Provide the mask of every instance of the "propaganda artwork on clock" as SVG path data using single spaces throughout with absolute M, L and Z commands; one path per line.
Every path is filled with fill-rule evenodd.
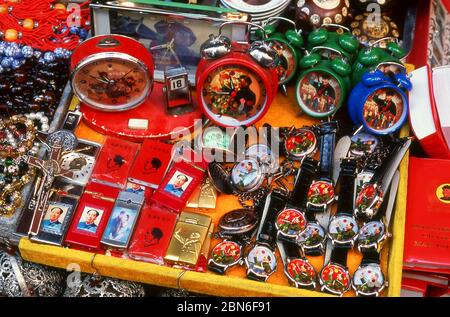
M 245 125 L 261 113 L 264 109 L 267 99 L 266 90 L 261 78 L 249 69 L 241 66 L 228 66 L 217 68 L 211 72 L 204 82 L 202 89 L 202 94 L 203 104 L 205 104 L 207 109 L 205 109 L 210 116 L 222 121 L 227 121 L 232 125 L 238 122 Z
M 236 263 L 240 260 L 241 256 L 241 250 L 240 246 L 236 243 L 232 241 L 226 241 L 221 243 L 214 248 L 211 256 L 214 262 L 221 265 L 232 265 Z
M 251 250 L 247 257 L 248 266 L 250 270 L 257 274 L 265 276 L 272 273 L 276 269 L 277 263 L 276 258 L 274 254 L 271 250 L 264 246 L 257 246 Z
M 172 176 L 172 177 L 169 182 L 163 190 L 167 192 L 174 196 L 178 197 L 182 197 L 187 187 L 189 187 L 190 183 L 192 182 L 193 178 L 186 175 L 178 171 Z
M 275 68 L 277 71 L 280 85 L 284 83 L 291 78 L 295 70 L 296 61 L 293 53 L 289 47 L 285 44 L 279 41 L 275 40 L 270 40 L 268 43 L 271 48 L 273 48 L 276 53 L 276 57 L 274 62 Z
M 315 205 L 320 205 L 327 204 L 334 199 L 335 195 L 335 192 L 333 187 L 330 183 L 323 181 L 319 181 L 313 183 L 310 188 L 307 195 L 308 202 Z
M 325 232 L 323 228 L 319 225 L 313 223 L 309 223 L 304 231 L 300 234 L 298 238 L 298 242 L 302 245 L 307 248 L 313 248 L 321 244 L 325 239 Z
M 400 119 L 404 110 L 403 100 L 400 94 L 395 90 L 391 88 L 380 89 L 371 94 L 365 103 L 363 110 L 363 117 L 367 125 L 374 130 L 384 130 L 393 127 Z
M 325 286 L 330 290 L 336 292 L 344 292 L 349 289 L 350 285 L 350 277 L 346 270 L 340 266 L 331 264 L 323 268 L 321 274 L 321 278 Z
M 94 234 L 96 233 L 99 225 L 103 216 L 104 210 L 103 210 L 99 208 L 89 206 L 85 206 L 76 229 L 86 231 Z
M 304 215 L 299 211 L 295 209 L 286 209 L 280 213 L 277 217 L 276 222 L 277 229 L 283 233 L 290 236 L 296 236 L 300 233 L 306 229 L 306 219 Z
M 370 264 L 365 266 L 358 269 L 355 273 L 353 277 L 353 285 L 356 290 L 360 293 L 367 295 L 377 293 L 382 289 L 385 283 L 385 279 L 380 266 L 377 264 Z
M 48 207 L 41 225 L 41 230 L 48 233 L 53 234 L 62 235 L 63 231 L 63 224 L 67 215 L 70 211 L 72 207 L 71 205 L 59 202 L 51 202 Z
M 311 72 L 302 78 L 297 94 L 300 95 L 298 99 L 302 106 L 316 113 L 326 113 L 334 111 L 339 105 L 341 98 L 341 89 L 336 79 L 329 74 L 322 72 Z
M 375 221 L 367 223 L 360 231 L 360 234 L 358 238 L 358 244 L 363 247 L 367 247 L 373 244 L 375 244 L 379 242 L 381 238 L 385 235 L 385 226 L 382 222 L 376 221 Z
M 243 189 L 250 187 L 252 184 L 256 183 L 259 177 L 259 167 L 256 161 L 252 160 L 244 160 L 233 168 L 231 177 L 234 184 L 240 188 Z
M 351 240 L 358 234 L 359 228 L 357 223 L 353 217 L 346 216 L 342 216 L 333 219 L 330 224 L 329 229 L 329 235 L 336 241 L 343 242 L 347 242 Z
M 351 137 L 351 145 L 350 150 L 353 155 L 359 157 L 361 157 L 367 154 L 373 153 L 376 149 L 380 143 L 378 139 L 374 136 L 370 134 L 364 133 L 359 133 Z
M 305 129 L 301 129 L 294 135 L 288 136 L 285 142 L 285 147 L 288 154 L 297 157 L 303 157 L 310 154 L 313 152 L 317 143 L 317 139 L 315 135 L 311 130 Z

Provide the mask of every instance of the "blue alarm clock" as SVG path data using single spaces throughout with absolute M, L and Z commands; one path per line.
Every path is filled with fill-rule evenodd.
M 387 75 L 379 70 L 372 72 L 368 72 L 363 75 L 361 82 L 355 86 L 350 95 L 348 102 L 348 110 L 351 118 L 355 125 L 364 127 L 367 132 L 377 135 L 386 135 L 397 132 L 403 126 L 407 119 L 409 102 L 407 93 L 413 88 L 410 80 L 405 73 Z

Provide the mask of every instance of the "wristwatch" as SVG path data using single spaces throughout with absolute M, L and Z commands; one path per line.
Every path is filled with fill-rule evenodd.
M 353 249 L 353 247 L 359 232 L 359 227 L 357 222 L 353 215 L 354 205 L 355 177 L 356 179 L 357 161 L 351 158 L 347 158 L 342 161 L 340 175 L 340 188 L 338 202 L 337 214 L 331 218 L 328 230 L 328 234 L 333 246 L 346 246 Z
M 380 252 L 387 239 L 392 236 L 388 231 L 394 205 L 399 185 L 400 176 L 398 171 L 395 172 L 389 192 L 389 198 L 383 202 L 379 213 L 370 221 L 366 223 L 361 227 L 357 240 L 357 246 L 359 251 L 362 252 L 373 249 Z
M 349 290 L 351 286 L 351 279 L 349 271 L 347 265 L 347 259 L 348 251 L 350 250 L 349 246 L 344 246 L 336 245 L 332 250 L 330 254 L 329 261 L 325 261 L 326 264 L 322 269 L 319 275 L 319 280 L 321 287 L 321 291 L 341 296 Z
M 307 221 L 305 213 L 306 207 L 306 201 L 307 193 L 312 182 L 316 176 L 318 164 L 318 162 L 306 156 L 296 178 L 294 188 L 289 200 L 285 207 L 277 214 L 275 221 L 275 226 L 277 230 L 277 238 L 295 243 L 299 235 L 304 232 L 307 226 Z
M 258 221 L 259 219 L 256 211 L 248 209 L 238 209 L 227 213 L 219 220 L 218 229 L 219 227 L 218 237 L 225 239 L 232 240 L 236 237 L 240 237 L 240 240 L 245 237 L 249 237 L 249 241 L 250 240 L 258 225 Z
M 363 132 L 359 132 L 351 137 L 351 143 L 350 152 L 351 156 L 357 158 L 361 158 L 369 155 L 375 152 L 378 147 L 380 146 L 380 142 L 379 138 L 371 134 Z
M 336 121 L 322 123 L 319 128 L 320 144 L 320 150 L 321 154 L 320 156 L 319 177 L 317 180 L 313 181 L 307 195 L 307 205 L 308 211 L 317 212 L 324 212 L 335 199 L 335 194 L 334 183 L 332 177 L 336 134 L 338 129 L 338 125 Z
M 277 263 L 275 253 L 275 234 L 276 229 L 274 224 L 275 216 L 285 205 L 286 197 L 278 192 L 272 191 L 267 197 L 261 219 L 256 236 L 256 242 L 246 255 L 245 262 L 247 269 L 247 278 L 258 281 L 262 281 L 264 282 L 276 271 Z
M 380 263 L 380 255 L 374 248 L 369 250 L 363 251 L 363 258 L 361 264 L 354 274 L 352 280 L 352 286 L 355 291 L 357 296 L 370 297 L 378 297 L 384 288 L 388 286 L 388 282 L 386 280 L 381 268 Z
M 297 288 L 304 288 L 313 290 L 316 286 L 316 279 L 317 275 L 314 268 L 305 256 L 301 249 L 295 244 L 286 241 L 282 241 L 278 240 L 277 243 L 278 249 L 282 258 L 284 266 L 284 271 L 285 275 L 288 279 L 291 285 Z
M 391 154 L 388 159 L 384 161 L 379 169 L 377 169 L 374 175 L 369 183 L 364 184 L 356 199 L 355 214 L 356 217 L 365 221 L 372 220 L 377 214 L 383 200 L 383 196 L 390 185 L 394 175 L 403 158 L 407 152 L 411 144 L 411 139 L 408 138 L 397 141 L 393 144 Z
M 242 259 L 243 248 L 246 244 L 247 238 L 237 236 L 230 240 L 225 240 L 216 245 L 212 250 L 210 258 L 208 262 L 208 269 L 216 273 L 224 275 L 228 269 L 232 267 L 241 263 Z

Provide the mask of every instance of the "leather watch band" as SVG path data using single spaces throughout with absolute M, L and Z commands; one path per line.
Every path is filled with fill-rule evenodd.
M 336 121 L 329 122 L 323 123 L 320 127 L 320 167 L 319 171 L 320 175 L 320 179 L 325 180 L 332 181 L 333 165 L 334 153 L 336 137 L 336 133 L 338 128 L 338 125 Z
M 389 169 L 391 165 L 393 160 L 396 156 L 397 152 L 401 149 L 402 145 L 402 143 L 398 141 L 389 145 L 387 151 L 390 154 L 376 170 L 373 177 L 372 178 L 370 183 L 375 184 L 380 183 L 386 173 Z
M 354 209 L 354 200 L 355 184 L 357 164 L 356 160 L 352 159 L 344 159 L 341 164 L 340 181 L 340 189 L 338 202 L 337 213 L 339 215 L 348 215 L 352 216 Z
M 247 278 L 251 280 L 262 282 L 265 282 L 267 279 L 267 277 L 263 277 L 255 274 L 255 273 L 250 271 L 247 275 Z
M 272 246 L 274 245 L 275 241 L 276 234 L 275 219 L 276 214 L 280 211 L 283 210 L 286 204 L 286 197 L 276 192 L 272 192 L 268 198 L 270 201 L 266 202 L 266 206 L 264 207 L 263 218 L 261 219 L 261 223 L 257 233 L 257 242 L 258 242 Z
M 380 255 L 377 251 L 376 249 L 370 249 L 362 252 L 363 256 L 363 258 L 361 264 L 361 265 L 376 264 L 380 264 Z
M 300 209 L 305 208 L 307 199 L 307 194 L 310 187 L 312 183 L 316 176 L 318 167 L 318 162 L 312 159 L 313 158 L 306 157 L 303 162 L 300 170 L 295 182 L 295 185 L 290 199 L 289 204 Z
M 331 259 L 330 262 L 332 263 L 336 263 L 342 265 L 343 267 L 347 267 L 347 259 L 349 248 L 344 246 L 335 246 L 332 251 L 331 255 Z

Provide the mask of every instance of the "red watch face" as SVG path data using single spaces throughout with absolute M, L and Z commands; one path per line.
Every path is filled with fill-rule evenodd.
M 301 129 L 294 135 L 288 136 L 285 142 L 286 151 L 290 156 L 295 157 L 302 158 L 313 153 L 316 148 L 317 143 L 317 139 L 315 134 L 311 130 L 305 129 Z
M 347 291 L 350 287 L 351 280 L 348 272 L 342 267 L 334 264 L 330 264 L 323 268 L 320 275 L 322 283 L 328 290 L 334 293 L 342 294 Z
M 254 71 L 244 66 L 227 65 L 218 67 L 211 71 L 202 83 L 201 98 L 204 109 L 207 115 L 218 124 L 225 126 L 235 126 L 250 125 L 259 119 L 264 113 L 268 101 L 266 88 L 261 77 Z
M 376 198 L 382 198 L 382 194 L 377 188 L 374 184 L 367 183 L 363 188 L 362 188 L 357 198 L 356 203 L 356 208 L 361 212 L 363 212 L 369 208 L 373 210 L 378 210 L 382 202 L 382 200 Z
M 310 285 L 314 283 L 316 279 L 316 273 L 312 265 L 308 262 L 302 259 L 293 259 L 287 264 L 286 270 L 289 276 L 296 282 L 303 285 Z
M 236 263 L 240 260 L 241 256 L 241 250 L 240 246 L 236 243 L 231 241 L 226 241 L 219 244 L 214 248 L 212 252 L 211 257 L 216 264 L 223 265 L 232 265 Z
M 317 181 L 312 184 L 307 195 L 308 202 L 315 205 L 321 205 L 328 204 L 334 199 L 335 195 L 334 187 L 333 187 L 331 183 L 324 181 Z
M 364 105 L 363 112 L 363 117 L 367 125 L 374 130 L 381 131 L 388 129 L 396 125 L 401 118 L 404 110 L 403 98 L 397 91 L 391 88 L 384 88 L 376 91 L 371 95 L 369 96 Z
M 300 211 L 293 209 L 284 209 L 277 217 L 276 222 L 276 226 L 278 230 L 283 234 L 287 236 L 297 236 L 306 229 L 306 219 L 304 215 Z

